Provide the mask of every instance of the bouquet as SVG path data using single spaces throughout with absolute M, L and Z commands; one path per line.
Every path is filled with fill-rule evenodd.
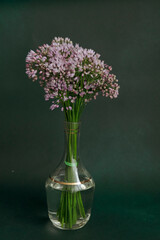
M 111 73 L 112 67 L 104 63 L 104 61 L 100 60 L 100 55 L 92 50 L 80 47 L 79 44 L 75 44 L 68 38 L 55 37 L 51 43 L 51 45 L 46 44 L 39 46 L 36 51 L 30 50 L 26 58 L 26 75 L 34 81 L 39 81 L 39 85 L 43 87 L 45 95 L 45 100 L 51 102 L 50 110 L 53 110 L 59 107 L 64 113 L 66 122 L 78 123 L 85 105 L 93 99 L 96 99 L 100 93 L 104 96 L 112 99 L 117 97 L 119 93 L 119 88 L 118 81 L 115 75 Z M 59 208 L 57 212 L 57 215 L 62 226 L 65 224 L 72 228 L 79 216 L 85 219 L 85 213 L 80 192 L 66 191 L 62 192 Z M 68 152 L 66 164 L 66 181 L 75 182 L 75 167 L 79 163 L 76 154 L 77 147 L 76 136 L 77 133 L 76 128 L 71 130 L 75 132 L 69 135 L 68 144 Z M 72 206 L 78 204 L 78 209 Z M 70 167 L 74 165 L 74 168 Z

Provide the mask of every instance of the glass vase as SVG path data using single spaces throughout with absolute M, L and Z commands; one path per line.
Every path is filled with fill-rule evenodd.
M 64 128 L 65 136 L 65 144 L 64 153 L 61 161 L 54 172 L 48 178 L 45 185 L 46 189 L 48 209 L 48 214 L 51 221 L 56 228 L 67 230 L 78 229 L 84 226 L 88 221 L 91 215 L 92 202 L 94 194 L 95 184 L 93 179 L 89 173 L 85 168 L 82 163 L 79 156 L 79 144 L 80 130 L 79 132 L 80 122 L 65 122 Z

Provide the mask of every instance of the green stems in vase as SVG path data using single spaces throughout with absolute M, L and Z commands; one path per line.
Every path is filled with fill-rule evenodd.
M 65 128 L 66 154 L 64 164 L 65 162 L 65 180 L 68 185 L 64 187 L 62 192 L 58 210 L 57 213 L 58 219 L 61 224 L 62 228 L 65 223 L 65 227 L 72 228 L 73 225 L 76 224 L 77 219 L 81 218 L 85 218 L 85 211 L 81 194 L 80 181 L 77 168 L 78 166 L 78 154 L 77 150 L 78 150 L 77 146 L 78 142 L 79 127 L 79 123 L 75 122 L 65 122 Z

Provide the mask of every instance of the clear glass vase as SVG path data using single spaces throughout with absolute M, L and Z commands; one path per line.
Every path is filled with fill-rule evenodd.
M 50 175 L 46 182 L 45 188 L 46 187 L 48 210 L 49 218 L 55 227 L 66 230 L 78 229 L 84 226 L 88 221 L 91 215 L 92 202 L 94 194 L 95 184 L 93 179 L 83 165 L 79 157 L 79 138 L 80 134 L 79 132 L 80 122 L 65 122 L 65 147 L 63 156 L 61 161 L 54 173 Z

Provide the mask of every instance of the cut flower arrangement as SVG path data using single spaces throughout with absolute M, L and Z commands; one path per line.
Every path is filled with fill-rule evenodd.
M 85 105 L 93 99 L 96 99 L 100 93 L 104 96 L 112 99 L 117 97 L 119 93 L 119 85 L 116 77 L 112 72 L 112 67 L 104 63 L 104 61 L 100 60 L 100 55 L 94 52 L 93 50 L 80 47 L 78 43 L 74 45 L 70 39 L 68 38 L 55 37 L 52 42 L 51 45 L 45 44 L 41 46 L 35 51 L 31 50 L 26 57 L 26 74 L 34 81 L 38 80 L 40 84 L 44 89 L 46 101 L 50 100 L 51 104 L 50 109 L 53 110 L 59 108 L 64 111 L 65 119 L 65 149 L 62 161 L 52 175 L 47 179 L 46 184 L 47 197 L 49 217 L 55 226 L 62 229 L 77 229 L 84 226 L 89 219 L 91 212 L 91 207 L 95 184 L 93 179 L 81 163 L 79 156 L 79 134 L 80 118 Z

